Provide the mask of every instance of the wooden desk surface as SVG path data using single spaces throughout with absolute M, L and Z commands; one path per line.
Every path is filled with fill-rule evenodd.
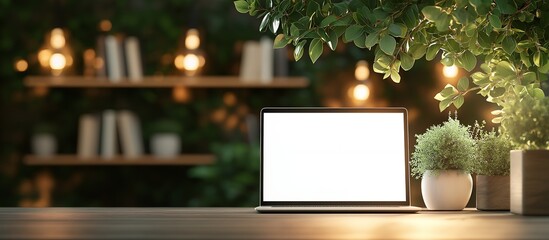
M 549 238 L 549 217 L 524 217 L 505 212 L 480 212 L 472 210 L 453 212 L 433 212 L 425 211 L 415 214 L 256 214 L 252 208 L 44 208 L 40 209 L 18 208 L 0 208 L 0 238 L 5 239 L 188 239 L 362 239 L 370 238 L 397 239 L 504 239 Z

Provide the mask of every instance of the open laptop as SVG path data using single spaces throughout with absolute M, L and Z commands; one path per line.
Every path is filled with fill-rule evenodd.
M 408 130 L 407 113 L 406 108 L 268 108 L 261 109 L 261 165 L 260 188 L 260 205 L 255 210 L 262 213 L 275 212 L 418 212 L 421 208 L 410 206 L 408 151 Z

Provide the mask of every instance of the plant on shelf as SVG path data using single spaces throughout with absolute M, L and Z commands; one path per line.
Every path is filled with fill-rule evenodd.
M 547 170 L 549 169 L 549 98 L 542 99 L 527 99 L 512 106 L 508 114 L 507 118 L 503 120 L 502 126 L 511 141 L 519 150 L 511 150 L 511 211 L 514 213 L 528 215 L 549 215 L 549 190 Z
M 181 123 L 170 119 L 160 119 L 155 121 L 150 125 L 148 130 L 150 138 L 150 148 L 153 155 L 160 158 L 171 158 L 176 157 L 179 153 L 181 149 L 181 142 L 180 135 L 182 134 L 182 130 Z
M 306 51 L 314 63 L 323 52 L 325 43 L 332 51 L 336 49 L 340 39 L 345 43 L 352 43 L 360 48 L 366 48 L 375 52 L 373 70 L 398 83 L 401 79 L 399 70 L 410 70 L 418 59 L 434 60 L 441 51 L 441 63 L 447 66 L 455 65 L 471 72 L 470 76 L 461 78 L 456 86 L 448 85 L 435 96 L 441 111 L 453 104 L 458 109 L 464 102 L 464 95 L 474 91 L 485 97 L 488 102 L 494 103 L 506 110 L 515 102 L 530 98 L 539 99 L 545 97 L 540 85 L 549 71 L 548 50 L 549 40 L 549 2 L 540 0 L 506 0 L 484 1 L 480 0 L 410 1 L 391 0 L 383 1 L 372 0 L 320 1 L 288 0 L 236 0 L 234 4 L 237 11 L 261 18 L 260 31 L 268 29 L 277 35 L 275 39 L 274 47 L 282 47 L 288 44 L 295 45 L 294 56 L 298 61 Z M 497 111 L 502 114 L 492 120 L 498 123 L 505 118 L 508 111 Z M 478 60 L 482 61 L 479 68 Z
M 476 205 L 478 210 L 509 210 L 510 195 L 510 180 L 509 176 L 510 170 L 510 153 L 512 145 L 507 135 L 497 132 L 493 129 L 489 131 L 484 130 L 484 123 L 480 124 L 476 123 L 472 133 L 476 143 L 476 151 L 475 158 L 471 165 L 471 171 L 476 174 Z
M 422 178 L 422 195 L 427 208 L 433 210 L 460 210 L 465 207 L 470 197 L 472 189 L 472 179 L 469 173 L 471 162 L 475 155 L 475 145 L 469 131 L 470 127 L 462 125 L 457 119 L 449 118 L 447 121 L 440 125 L 431 126 L 424 134 L 416 135 L 417 139 L 414 151 L 410 162 L 412 175 L 418 178 Z

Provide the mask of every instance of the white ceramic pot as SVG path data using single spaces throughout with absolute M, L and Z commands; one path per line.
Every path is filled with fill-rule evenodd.
M 464 209 L 468 202 L 472 193 L 473 181 L 471 175 L 461 170 L 437 170 L 435 175 L 434 171 L 429 170 L 424 173 L 421 184 L 423 198 L 427 208 L 430 210 L 460 210 Z
M 152 136 L 150 141 L 152 154 L 156 157 L 161 158 L 174 158 L 179 154 L 181 146 L 180 139 L 178 135 L 174 133 L 159 133 Z
M 45 158 L 53 156 L 57 150 L 57 144 L 55 136 L 51 134 L 43 133 L 38 133 L 40 134 L 35 134 L 32 136 L 31 143 L 32 153 L 38 157 L 42 157 Z

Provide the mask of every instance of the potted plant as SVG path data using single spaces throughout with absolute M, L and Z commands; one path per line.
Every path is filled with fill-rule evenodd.
M 162 119 L 155 121 L 149 126 L 150 140 L 150 148 L 153 155 L 158 158 L 165 159 L 173 158 L 177 156 L 180 152 L 181 148 L 181 144 L 180 135 L 182 133 L 181 124 L 176 121 L 169 119 Z
M 34 155 L 38 157 L 45 158 L 51 157 L 57 150 L 57 141 L 55 135 L 55 128 L 50 124 L 42 122 L 35 125 L 33 129 L 33 133 L 31 139 L 31 149 Z
M 549 167 L 549 98 L 542 99 L 527 99 L 512 106 L 507 118 L 502 122 L 502 126 L 512 142 L 516 146 L 518 150 L 511 150 L 511 186 L 510 190 L 511 196 L 510 207 L 512 213 L 527 215 L 549 215 L 549 175 L 547 174 Z
M 421 185 L 421 189 L 424 202 L 429 210 L 462 210 L 466 205 L 471 195 L 473 183 L 469 170 L 469 165 L 475 155 L 474 142 L 469 132 L 469 127 L 463 125 L 456 119 L 449 118 L 447 121 L 440 125 L 431 126 L 425 133 L 416 136 L 417 139 L 414 151 L 410 162 L 412 175 L 418 178 L 422 178 Z
M 507 136 L 498 132 L 493 129 L 490 131 L 483 130 L 485 125 L 476 123 L 473 134 L 476 144 L 475 148 L 476 152 L 474 160 L 471 165 L 471 171 L 476 174 L 476 208 L 480 210 L 509 210 L 510 198 L 510 179 L 509 175 L 510 171 L 510 151 L 512 148 L 511 142 Z
M 389 0 L 368 1 L 352 0 L 347 1 L 263 0 L 238 0 L 233 2 L 237 11 L 261 18 L 260 31 L 268 29 L 275 34 L 274 48 L 283 47 L 288 44 L 294 45 L 294 59 L 299 60 L 306 52 L 314 63 L 323 52 L 325 44 L 334 51 L 340 42 L 352 43 L 358 47 L 373 50 L 375 54 L 373 70 L 396 82 L 400 82 L 400 69 L 406 71 L 412 68 L 416 60 L 424 58 L 429 61 L 434 59 L 440 54 L 441 63 L 447 66 L 455 65 L 471 72 L 470 76 L 461 78 L 455 86 L 448 84 L 436 97 L 441 111 L 453 104 L 458 108 L 464 103 L 464 95 L 473 92 L 477 92 L 502 108 L 528 97 L 544 97 L 540 85 L 541 81 L 547 78 L 549 71 L 549 30 L 549 1 L 504 0 L 488 1 L 475 0 L 467 1 L 450 0 L 446 1 L 411 1 Z M 492 121 L 499 122 L 505 118 L 505 112 Z M 483 61 L 480 65 L 477 58 Z

